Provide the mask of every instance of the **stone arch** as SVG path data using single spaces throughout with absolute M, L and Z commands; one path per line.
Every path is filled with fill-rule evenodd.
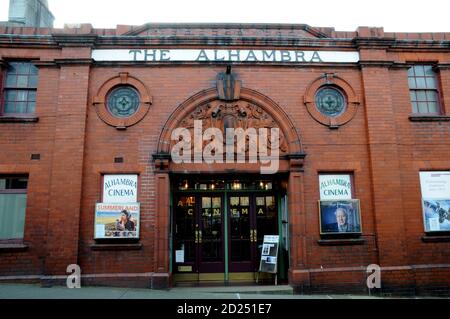
M 246 88 L 242 88 L 240 94 L 240 98 L 238 102 L 242 101 L 251 103 L 259 107 L 270 116 L 280 129 L 284 136 L 287 147 L 286 155 L 295 157 L 296 155 L 303 154 L 303 149 L 298 131 L 289 117 L 281 107 L 268 97 L 254 90 Z M 179 105 L 166 122 L 159 138 L 157 149 L 157 155 L 170 155 L 171 137 L 172 131 L 179 127 L 183 127 L 182 122 L 196 110 L 199 106 L 204 105 L 210 102 L 219 101 L 218 93 L 216 88 L 211 88 L 202 91 L 194 95 Z
M 172 142 L 171 138 L 173 130 L 180 127 L 185 127 L 186 119 L 191 118 L 197 110 L 202 111 L 205 105 L 210 104 L 216 107 L 224 105 L 225 109 L 230 106 L 238 105 L 246 107 L 247 103 L 260 107 L 259 114 L 264 114 L 263 120 L 271 123 L 280 130 L 286 140 L 287 150 L 280 161 L 284 165 L 285 171 L 289 171 L 287 192 L 291 199 L 289 201 L 290 221 L 296 234 L 304 234 L 305 230 L 299 231 L 298 228 L 305 226 L 304 215 L 295 213 L 304 210 L 299 204 L 303 202 L 300 193 L 302 186 L 302 175 L 305 156 L 298 131 L 284 110 L 276 103 L 266 96 L 256 91 L 246 88 L 240 88 L 238 99 L 233 100 L 225 94 L 226 101 L 220 99 L 217 88 L 209 88 L 194 95 L 179 105 L 166 122 L 160 134 L 156 152 L 153 156 L 155 166 L 156 184 L 156 203 L 158 219 L 156 229 L 155 269 L 159 277 L 155 280 L 160 280 L 164 276 L 170 277 L 169 268 L 169 263 L 171 251 L 169 247 L 171 207 L 169 203 L 169 195 L 171 191 L 171 181 L 170 173 L 176 172 L 170 164 L 171 157 L 170 153 Z M 291 250 L 290 257 L 292 264 L 297 263 L 302 246 L 291 235 L 290 244 Z M 216 171 L 221 173 L 225 172 L 218 163 L 212 170 L 206 166 L 208 172 Z M 260 167 L 246 167 L 246 173 L 253 173 L 260 172 Z M 197 173 L 202 173 L 205 167 L 198 167 L 193 170 Z M 212 108 L 208 108 L 208 115 L 211 115 Z M 252 118 L 256 123 L 259 118 Z

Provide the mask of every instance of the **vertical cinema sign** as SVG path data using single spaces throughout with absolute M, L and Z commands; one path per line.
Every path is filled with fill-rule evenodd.
M 252 50 L 230 49 L 126 49 L 101 49 L 92 51 L 92 58 L 96 61 L 109 61 L 158 62 L 216 62 L 269 63 L 354 63 L 359 62 L 359 53 L 354 51 L 312 51 L 290 50 Z

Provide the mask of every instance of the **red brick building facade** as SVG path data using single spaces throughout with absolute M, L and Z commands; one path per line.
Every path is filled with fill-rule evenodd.
M 301 292 L 366 291 L 367 266 L 374 264 L 381 266 L 381 289 L 383 292 L 421 293 L 450 293 L 450 231 L 424 226 L 420 172 L 450 172 L 450 33 L 385 33 L 382 28 L 359 27 L 356 32 L 338 32 L 331 28 L 313 28 L 305 25 L 146 25 L 140 27 L 118 26 L 117 29 L 93 29 L 90 24 L 71 29 L 0 28 L 1 107 L 0 111 L 0 180 L 4 179 L 4 193 L 12 192 L 14 181 L 26 181 L 26 205 L 22 236 L 4 235 L 0 241 L 0 281 L 37 281 L 46 284 L 66 280 L 68 264 L 80 265 L 84 283 L 161 288 L 186 282 L 222 281 L 225 284 L 251 279 L 259 265 L 258 246 L 263 236 L 278 234 L 286 240 L 280 248 L 278 276 Z M 283 139 L 278 174 L 260 175 L 260 163 L 175 163 L 171 157 L 172 133 L 178 127 L 188 127 L 195 120 L 219 121 L 219 126 L 253 123 L 257 127 L 279 128 Z M 96 239 L 95 205 L 104 199 L 103 182 L 106 175 L 137 174 L 137 202 L 140 202 L 139 239 Z M 349 175 L 352 183 L 352 198 L 360 200 L 360 230 L 351 234 L 328 234 L 323 232 L 318 202 L 321 199 L 319 175 L 336 174 Z M 197 224 L 206 215 L 187 210 L 184 230 L 192 230 L 192 239 L 179 238 L 178 210 L 190 199 L 193 209 L 203 211 L 209 200 L 219 205 L 219 245 L 203 237 L 203 243 L 214 245 L 208 256 L 203 255 L 201 226 Z M 240 206 L 265 206 L 271 213 L 272 233 L 264 232 L 256 212 L 248 220 L 239 220 L 240 233 L 234 234 L 233 200 L 241 198 Z M 111 91 L 122 86 L 134 89 L 139 99 L 137 110 L 123 116 L 109 108 Z M 321 102 L 319 92 L 323 87 L 336 91 Z M 212 262 L 211 251 L 220 250 L 220 262 Z M 19 71 L 30 62 L 38 71 Z M 449 212 L 438 221 L 445 226 Z M 331 115 L 337 104 L 344 108 Z M 202 261 L 211 260 L 210 266 L 203 267 Z

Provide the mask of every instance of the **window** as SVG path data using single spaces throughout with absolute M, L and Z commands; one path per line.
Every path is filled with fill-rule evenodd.
M 315 102 L 319 112 L 326 116 L 333 117 L 337 117 L 341 115 L 345 112 L 346 108 L 346 100 L 344 96 L 341 91 L 336 88 L 332 86 L 327 85 L 320 88 L 317 92 L 315 98 Z
M 417 65 L 409 69 L 408 74 L 408 79 L 410 91 L 410 96 L 412 104 L 413 113 L 420 114 L 439 114 L 440 112 L 439 98 L 438 81 L 436 72 L 433 70 L 431 65 Z
M 119 86 L 111 91 L 108 97 L 107 101 L 107 105 L 108 109 L 114 117 L 125 118 L 130 117 L 136 113 L 139 107 L 140 103 L 140 99 L 139 94 L 135 89 L 130 86 Z
M 27 191 L 28 177 L 5 177 L 0 176 L 0 240 L 17 239 L 22 239 L 24 235 L 25 214 L 27 198 Z
M 102 84 L 94 97 L 94 105 L 97 114 L 103 122 L 120 130 L 125 129 L 138 123 L 147 115 L 152 103 L 152 97 L 146 86 L 139 79 L 130 76 L 128 72 L 119 72 L 119 74 Z
M 10 62 L 7 67 L 3 93 L 2 109 L 1 114 L 29 114 L 35 112 L 36 98 L 36 93 L 38 81 L 38 70 L 32 63 L 26 62 Z

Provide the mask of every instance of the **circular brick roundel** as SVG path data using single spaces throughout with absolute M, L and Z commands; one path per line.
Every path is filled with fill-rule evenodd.
M 106 81 L 99 90 L 96 97 L 94 97 L 93 104 L 99 117 L 107 124 L 115 127 L 118 129 L 125 129 L 130 126 L 134 125 L 141 121 L 145 117 L 149 110 L 152 103 L 152 98 L 148 90 L 142 82 L 126 73 L 119 73 L 119 75 Z M 123 118 L 114 116 L 108 109 L 107 100 L 108 95 L 111 91 L 120 86 L 126 86 L 134 88 L 139 94 L 140 102 L 137 111 L 131 116 Z
M 311 83 L 306 92 L 304 102 L 310 115 L 318 122 L 331 128 L 337 128 L 347 123 L 353 119 L 356 114 L 359 103 L 360 104 L 359 100 L 352 87 L 343 79 L 333 74 L 325 74 Z M 335 117 L 328 116 L 320 112 L 318 107 L 316 104 L 316 94 L 321 88 L 326 87 L 335 88 L 344 94 L 346 103 L 345 111 Z

